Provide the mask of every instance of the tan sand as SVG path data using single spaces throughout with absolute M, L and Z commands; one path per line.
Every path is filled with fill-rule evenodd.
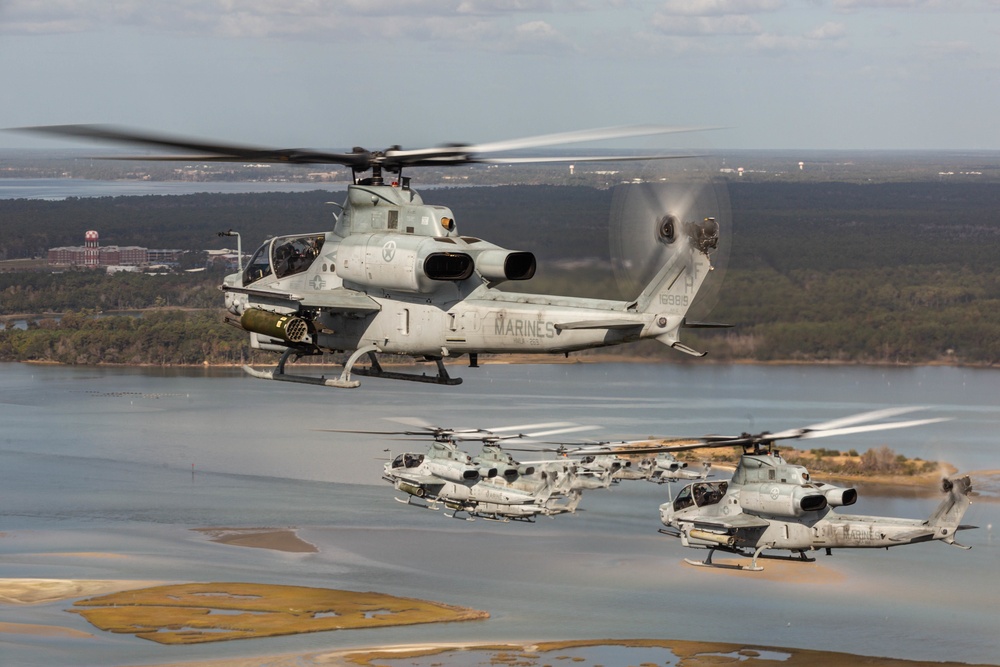
M 157 585 L 162 582 L 126 580 L 79 580 L 57 579 L 0 579 L 0 604 L 40 604 L 67 599 L 112 593 L 130 589 Z
M 0 622 L 0 634 L 14 634 L 52 637 L 85 638 L 93 637 L 94 635 L 90 633 L 66 627 L 18 623 Z
M 294 529 L 209 527 L 192 529 L 208 536 L 213 542 L 244 547 L 261 548 L 293 553 L 318 553 L 318 547 L 299 538 Z
M 573 648 L 606 646 L 667 647 L 679 658 L 678 665 L 684 667 L 706 667 L 738 664 L 744 667 L 762 667 L 780 664 L 789 667 L 854 667 L 861 664 L 871 667 L 941 667 L 961 665 L 966 663 L 913 661 L 898 659 L 860 656 L 844 653 L 709 642 L 696 642 L 677 640 L 637 640 L 580 640 L 560 642 L 428 643 L 339 650 L 323 653 L 235 658 L 205 661 L 162 664 L 156 667 L 192 667 L 196 664 L 202 667 L 296 667 L 321 666 L 352 667 L 381 664 L 379 660 L 399 660 L 463 650 L 503 652 L 505 659 L 490 664 L 517 664 L 525 667 L 569 663 L 560 653 Z M 788 656 L 779 663 L 760 655 L 762 650 L 784 653 Z

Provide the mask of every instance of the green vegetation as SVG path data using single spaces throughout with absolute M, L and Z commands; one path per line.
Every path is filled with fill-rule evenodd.
M 806 467 L 813 476 L 829 475 L 856 478 L 881 476 L 904 477 L 912 477 L 936 473 L 941 467 L 940 463 L 916 458 L 910 459 L 886 446 L 874 447 L 859 455 L 855 450 L 845 453 L 836 450 L 820 448 L 809 450 L 799 450 L 791 448 L 781 448 L 780 453 L 782 458 L 789 463 Z M 716 450 L 707 455 L 714 461 L 736 465 L 742 452 L 735 448 Z M 692 462 L 698 462 L 706 456 L 705 452 L 687 454 L 679 457 Z
M 177 308 L 219 308 L 221 301 L 218 287 L 222 280 L 222 273 L 154 275 L 122 272 L 111 275 L 89 270 L 70 270 L 59 274 L 40 271 L 9 273 L 0 273 L 0 315 L 33 314 L 75 310 L 124 311 L 166 307 Z
M 710 353 L 709 360 L 775 362 L 1000 364 L 1000 183 L 953 181 L 855 183 L 768 181 L 752 175 L 730 183 L 734 229 L 733 250 L 716 309 L 697 318 L 734 324 L 734 329 L 686 331 L 685 343 Z M 32 359 L 70 363 L 218 363 L 251 359 L 245 336 L 221 322 L 220 274 L 186 274 L 173 276 L 105 275 L 81 271 L 52 274 L 39 271 L 0 274 L 0 314 L 132 310 L 156 307 L 212 309 L 203 313 L 145 316 L 139 319 L 86 317 L 38 322 L 26 331 L 0 330 L 0 360 Z M 103 242 L 196 250 L 233 244 L 233 239 L 219 239 L 214 232 L 231 227 L 241 231 L 247 252 L 268 235 L 329 229 L 332 209 L 323 203 L 340 197 L 320 192 L 127 197 L 48 201 L 0 200 L 4 228 L 0 256 L 11 259 L 42 254 L 48 247 L 80 243 L 85 229 L 98 228 Z M 634 297 L 619 294 L 609 267 L 607 233 L 611 191 L 577 184 L 436 189 L 423 192 L 424 200 L 452 207 L 462 231 L 511 248 L 535 251 L 540 263 L 536 279 L 503 289 L 612 298 Z M 683 362 L 689 359 L 653 341 L 598 351 L 598 353 Z
M 222 323 L 221 311 L 186 312 L 174 310 L 146 311 L 142 317 L 126 316 L 99 317 L 83 312 L 66 312 L 60 320 L 43 319 L 23 330 L 14 328 L 0 331 L 0 360 L 43 361 L 70 364 L 145 364 L 162 365 L 211 363 L 216 364 L 242 363 L 250 359 L 246 334 Z
M 82 615 L 92 624 L 105 631 L 128 633 L 164 644 L 188 644 L 346 629 L 356 629 L 454 621 L 477 620 L 490 617 L 486 612 L 410 598 L 402 598 L 379 593 L 253 583 L 194 583 L 161 586 L 110 594 L 76 602 L 73 611 Z

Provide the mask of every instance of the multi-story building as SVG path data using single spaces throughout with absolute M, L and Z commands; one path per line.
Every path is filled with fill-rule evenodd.
M 102 267 L 113 266 L 138 266 L 148 264 L 150 260 L 150 252 L 147 248 L 135 246 L 119 246 L 113 245 L 101 247 L 99 243 L 99 235 L 97 231 L 92 230 L 85 232 L 85 245 L 51 248 L 48 252 L 48 264 L 62 266 Z M 173 251 L 157 251 L 161 252 L 175 252 Z

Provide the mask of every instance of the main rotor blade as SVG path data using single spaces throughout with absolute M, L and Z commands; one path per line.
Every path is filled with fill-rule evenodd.
M 888 408 L 864 412 L 808 426 L 803 429 L 792 429 L 798 431 L 807 430 L 812 431 L 833 429 L 881 419 L 885 419 L 920 410 L 923 409 L 920 407 L 908 406 L 906 407 Z
M 267 147 L 220 143 L 177 137 L 136 130 L 103 125 L 54 125 L 13 128 L 18 131 L 74 138 L 90 139 L 99 141 L 206 153 L 201 156 L 180 155 L 176 156 L 135 156 L 134 159 L 140 159 L 188 161 L 194 159 L 208 161 L 245 161 L 299 164 L 338 164 L 361 169 L 369 168 L 373 156 L 365 150 L 348 153 L 332 153 L 307 149 L 280 149 Z
M 947 421 L 951 418 L 929 418 L 925 419 L 854 426 L 849 426 L 837 429 L 829 429 L 808 431 L 798 436 L 789 436 L 790 438 L 811 439 L 816 438 L 851 434 L 905 428 Z
M 497 427 L 491 427 L 484 430 L 493 433 L 502 433 L 506 431 L 532 431 L 536 429 L 544 429 L 568 426 L 573 426 L 574 422 L 547 422 L 545 423 L 540 423 L 511 426 Z
M 470 162 L 489 164 L 515 164 L 554 163 L 607 162 L 617 162 L 636 161 L 682 159 L 702 156 L 692 154 L 682 155 L 625 155 L 603 156 L 580 156 L 546 157 L 493 158 L 470 158 Z
M 11 128 L 17 131 L 183 151 L 194 151 L 199 155 L 111 156 L 107 159 L 128 159 L 162 161 L 252 162 L 298 164 L 339 164 L 359 170 L 381 167 L 394 171 L 411 166 L 451 166 L 478 162 L 503 163 L 613 161 L 664 159 L 686 156 L 581 156 L 569 158 L 552 156 L 508 159 L 488 158 L 483 154 L 582 142 L 714 129 L 705 127 L 674 127 L 654 125 L 624 126 L 560 133 L 473 145 L 455 144 L 432 148 L 406 150 L 391 148 L 383 152 L 373 152 L 358 148 L 349 153 L 339 153 L 297 148 L 289 149 L 225 143 L 172 136 L 145 131 L 104 125 L 78 124 Z
M 618 126 L 566 132 L 485 143 L 462 147 L 470 153 L 486 153 L 546 147 L 558 145 L 645 136 L 702 131 L 720 128 L 687 126 L 636 125 L 632 126 Z

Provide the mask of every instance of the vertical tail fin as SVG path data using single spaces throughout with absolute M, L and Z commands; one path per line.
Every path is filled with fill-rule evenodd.
M 687 249 L 673 254 L 650 281 L 635 301 L 639 311 L 684 316 L 712 268 L 708 254 L 698 249 L 692 241 Z
M 682 251 L 674 253 L 653 278 L 636 300 L 635 305 L 641 312 L 658 314 L 661 325 L 668 327 L 667 332 L 657 337 L 660 342 L 693 356 L 705 355 L 679 342 L 680 330 L 685 322 L 685 317 L 707 277 L 713 269 L 709 255 L 711 241 L 704 241 L 704 229 L 715 230 L 715 237 L 708 232 L 710 238 L 717 238 L 718 228 L 714 220 L 709 218 L 700 225 L 692 224 L 691 238 L 687 240 L 689 246 Z
M 960 527 L 960 523 L 967 509 L 972 503 L 970 496 L 972 489 L 970 477 L 966 475 L 946 478 L 942 481 L 942 489 L 946 496 L 928 519 L 928 526 L 935 530 L 935 537 L 951 544 L 955 543 L 955 534 Z

